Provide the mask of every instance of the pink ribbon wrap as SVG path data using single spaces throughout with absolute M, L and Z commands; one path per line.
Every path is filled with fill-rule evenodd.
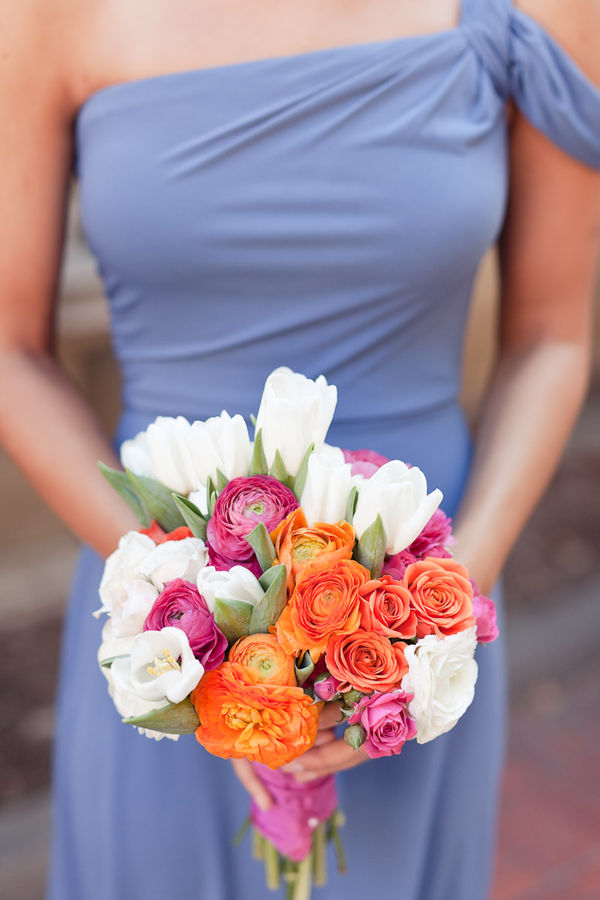
M 328 776 L 302 784 L 297 782 L 294 775 L 280 770 L 273 770 L 261 763 L 253 763 L 253 769 L 265 786 L 274 801 L 271 807 L 266 811 L 260 810 L 252 800 L 250 818 L 253 824 L 263 836 L 273 844 L 281 854 L 298 863 L 307 856 L 312 846 L 312 835 L 316 825 L 329 819 L 338 806 L 337 794 L 334 776 Z

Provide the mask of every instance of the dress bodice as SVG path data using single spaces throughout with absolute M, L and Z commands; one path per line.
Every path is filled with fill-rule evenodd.
M 600 166 L 600 93 L 550 36 L 506 0 L 464 0 L 460 25 L 442 32 L 213 67 L 118 84 L 93 93 L 78 114 L 76 134 L 83 221 L 109 296 L 115 348 L 123 370 L 127 432 L 160 413 L 204 417 L 222 409 L 253 413 L 265 374 L 282 363 L 314 377 L 322 371 L 341 388 L 336 425 L 360 430 L 354 442 L 364 445 L 386 431 L 419 436 L 419 423 L 457 406 L 463 333 L 473 279 L 481 257 L 497 237 L 504 218 L 507 181 L 505 102 L 511 95 L 537 127 L 582 161 Z M 420 443 L 410 450 L 423 459 Z

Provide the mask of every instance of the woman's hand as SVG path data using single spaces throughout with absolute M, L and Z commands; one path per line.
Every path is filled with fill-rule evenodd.
M 369 759 L 363 750 L 355 751 L 341 738 L 336 738 L 334 728 L 344 720 L 339 705 L 334 702 L 329 702 L 323 707 L 319 719 L 319 730 L 313 747 L 295 760 L 283 767 L 283 770 L 294 774 L 297 781 L 301 783 L 317 779 L 358 765 Z

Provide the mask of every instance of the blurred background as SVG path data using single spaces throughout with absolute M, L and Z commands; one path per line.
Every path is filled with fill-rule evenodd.
M 595 652 L 600 629 L 600 318 L 597 314 L 594 371 L 589 396 L 558 473 L 508 563 L 505 576 L 511 705 L 511 721 L 494 900 L 597 900 L 600 896 L 600 812 L 596 777 L 600 739 L 600 655 Z M 54 700 L 63 610 L 77 550 L 76 541 L 39 500 L 9 459 L 0 453 L 0 485 L 5 513 L 0 519 L 0 683 L 13 685 L 0 698 L 0 900 L 41 900 L 50 820 L 49 784 Z M 119 380 L 108 337 L 108 313 L 99 280 L 81 233 L 74 193 L 58 315 L 59 351 L 63 363 L 89 400 L 107 430 L 111 430 L 119 413 Z M 493 362 L 497 298 L 496 260 L 492 253 L 484 260 L 478 277 L 466 347 L 463 399 L 468 415 L 473 421 Z M 568 657 L 560 652 L 567 638 L 572 651 Z M 595 310 L 600 313 L 600 283 Z M 35 653 L 35 664 L 26 663 Z

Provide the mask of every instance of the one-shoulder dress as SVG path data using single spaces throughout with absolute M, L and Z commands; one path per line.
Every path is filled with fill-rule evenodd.
M 443 489 L 445 512 L 455 514 L 469 470 L 472 444 L 458 400 L 463 335 L 474 274 L 504 224 L 507 190 L 506 104 L 510 97 L 538 130 L 585 164 L 600 168 L 600 92 L 551 36 L 508 0 L 464 0 L 459 25 L 442 32 L 211 67 L 117 84 L 92 93 L 76 117 L 76 154 L 84 227 L 109 297 L 114 345 L 123 373 L 123 411 L 115 442 L 134 435 L 159 414 L 203 418 L 226 409 L 250 417 L 257 407 L 265 376 L 281 364 L 314 377 L 323 372 L 339 389 L 339 402 L 328 440 L 349 449 L 365 447 L 420 465 L 432 486 Z M 59 695 L 54 776 L 55 812 L 48 900 L 257 900 L 266 896 L 263 872 L 246 845 L 233 849 L 231 839 L 247 812 L 247 798 L 227 763 L 206 753 L 192 737 L 155 743 L 120 723 L 96 661 L 101 625 L 92 617 L 103 563 L 90 549 L 82 549 L 66 621 Z M 316 893 L 325 900 L 397 898 L 401 900 L 484 900 L 489 885 L 504 742 L 505 693 L 502 642 L 478 648 L 479 678 L 475 701 L 455 730 L 427 745 L 407 744 L 400 756 L 371 762 L 339 776 L 350 875 L 338 876 L 331 865 L 329 885 Z

